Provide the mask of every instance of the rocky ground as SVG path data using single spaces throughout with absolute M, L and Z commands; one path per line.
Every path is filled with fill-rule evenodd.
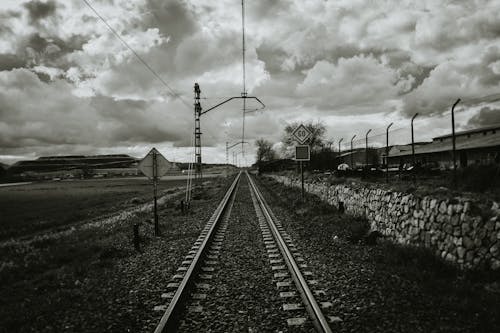
M 321 276 L 320 280 L 327 288 L 338 315 L 343 320 L 338 331 L 345 332 L 491 332 L 500 331 L 500 295 L 498 274 L 487 272 L 464 273 L 434 257 L 432 253 L 422 250 L 397 246 L 384 242 L 374 245 L 367 245 L 363 236 L 366 231 L 362 220 L 341 215 L 332 208 L 311 196 L 307 196 L 307 203 L 301 203 L 299 191 L 290 189 L 267 179 L 262 179 L 260 183 L 266 188 L 265 194 L 274 211 L 293 238 L 301 244 L 303 254 L 313 271 Z

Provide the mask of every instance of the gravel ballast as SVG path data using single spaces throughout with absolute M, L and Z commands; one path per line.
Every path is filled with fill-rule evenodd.
M 471 285 L 464 282 L 464 276 L 444 263 L 430 267 L 420 263 L 417 250 L 410 250 L 394 246 L 385 242 L 371 246 L 358 242 L 349 241 L 343 237 L 338 237 L 341 233 L 336 226 L 339 220 L 349 218 L 319 203 L 315 198 L 308 196 L 306 205 L 299 202 L 300 192 L 266 179 L 260 179 L 261 190 L 283 225 L 292 237 L 301 244 L 303 256 L 326 288 L 336 312 L 342 321 L 337 330 L 341 332 L 491 332 L 500 330 L 500 298 L 498 292 L 486 292 L 483 285 Z M 406 256 L 399 261 L 402 252 Z
M 250 194 L 246 177 L 242 176 L 219 256 L 219 262 L 211 280 L 205 282 L 210 284 L 206 299 L 200 303 L 203 307 L 203 312 L 186 312 L 179 332 L 273 332 L 286 331 L 286 324 L 287 314 L 281 310 L 282 302 L 279 297 L 260 230 Z

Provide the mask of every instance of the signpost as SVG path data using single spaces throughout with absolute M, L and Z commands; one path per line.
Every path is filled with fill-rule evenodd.
M 171 168 L 171 164 L 156 148 L 152 148 L 148 154 L 139 162 L 138 167 L 139 170 L 150 179 L 154 180 L 153 181 L 154 195 L 154 233 L 156 237 L 160 235 L 159 229 L 157 209 L 157 187 L 158 179 L 162 176 Z
M 304 182 L 303 165 L 303 161 L 310 161 L 310 145 L 304 145 L 310 138 L 313 134 L 302 124 L 292 132 L 292 137 L 300 144 L 295 146 L 295 160 L 300 162 L 301 182 L 301 191 L 302 199 L 304 199 Z

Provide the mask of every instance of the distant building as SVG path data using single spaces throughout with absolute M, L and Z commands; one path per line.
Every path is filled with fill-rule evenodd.
M 373 166 L 380 164 L 379 157 L 380 156 L 378 151 L 379 149 L 372 148 L 368 148 L 368 160 L 366 154 L 366 148 L 357 148 L 350 151 L 346 151 L 341 154 L 339 164 L 342 163 L 348 164 L 352 169 L 361 168 L 365 166 L 368 161 L 368 165 Z
M 96 155 L 86 156 L 80 155 L 58 156 L 52 156 L 40 157 L 36 160 L 20 161 L 11 166 L 8 171 L 10 175 L 18 175 L 27 179 L 49 179 L 58 178 L 62 179 L 83 178 L 87 178 L 96 176 L 103 177 L 110 175 L 118 176 L 125 175 L 137 175 L 137 159 L 125 154 L 113 154 L 111 155 Z M 99 170 L 108 170 L 102 172 Z
M 455 133 L 457 167 L 464 167 L 473 164 L 483 165 L 488 164 L 500 163 L 500 126 L 490 126 Z M 443 136 L 435 137 L 431 143 L 415 145 L 415 163 L 418 165 L 430 165 L 438 167 L 442 169 L 449 169 L 453 167 L 452 138 L 452 134 L 448 134 Z M 412 164 L 412 154 L 411 145 L 393 146 L 389 152 L 389 164 Z
M 135 176 L 142 175 L 142 173 L 136 168 L 105 168 L 101 169 L 96 169 L 92 172 L 94 176 L 99 175 L 101 175 L 105 177 L 112 176 Z
M 78 155 L 62 156 L 54 156 L 40 157 L 36 160 L 24 161 L 20 161 L 16 163 L 9 168 L 9 172 L 12 174 L 18 174 L 30 172 L 33 173 L 43 173 L 68 170 L 80 169 L 85 172 L 91 169 L 120 168 L 129 168 L 137 166 L 137 160 L 129 155 L 121 154 L 116 154 L 112 155 L 100 155 L 82 156 Z

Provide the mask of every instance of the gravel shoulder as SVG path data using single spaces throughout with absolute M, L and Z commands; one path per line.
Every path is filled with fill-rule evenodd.
M 423 250 L 398 246 L 385 242 L 380 242 L 376 245 L 367 245 L 345 232 L 345 223 L 360 223 L 356 219 L 340 214 L 331 207 L 319 201 L 316 197 L 308 196 L 306 205 L 299 200 L 300 193 L 268 179 L 260 179 L 260 184 L 266 199 L 289 233 L 301 246 L 303 255 L 314 273 L 319 276 L 320 283 L 326 287 L 337 314 L 343 320 L 338 331 L 345 332 L 489 332 L 500 331 L 500 295 L 498 291 L 499 275 L 489 272 L 477 272 L 466 274 L 442 262 Z

